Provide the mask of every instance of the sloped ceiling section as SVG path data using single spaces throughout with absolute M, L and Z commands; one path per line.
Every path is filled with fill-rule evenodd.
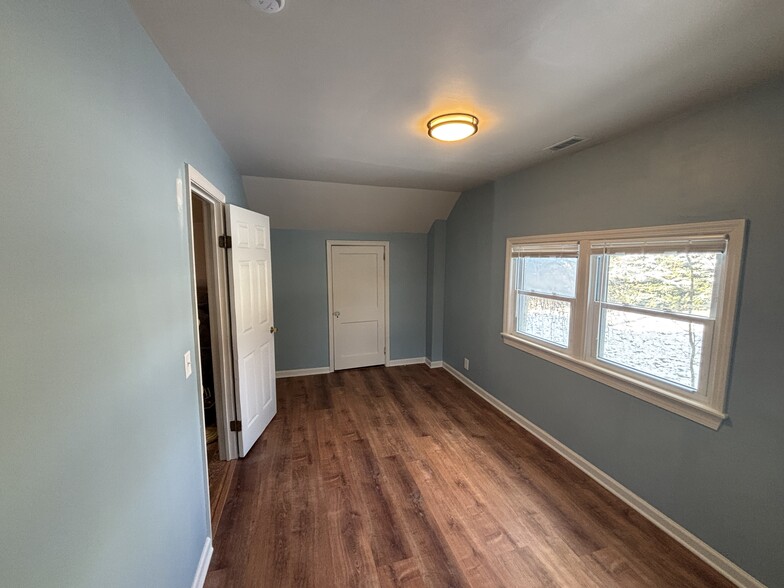
M 249 176 L 244 176 L 243 181 L 249 208 L 270 217 L 271 228 L 278 229 L 327 230 L 353 232 L 394 232 L 427 233 L 435 220 L 446 219 L 459 196 L 459 192 L 387 187 Z

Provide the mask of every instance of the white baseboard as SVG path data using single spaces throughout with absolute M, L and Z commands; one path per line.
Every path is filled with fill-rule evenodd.
M 330 367 L 325 367 L 311 368 L 288 370 L 276 371 L 276 378 L 287 378 L 292 377 L 325 374 L 330 372 Z
M 443 367 L 443 361 L 439 360 L 435 361 L 431 361 L 429 358 L 425 358 L 425 364 L 430 368 L 439 368 Z
M 192 588 L 202 588 L 205 582 L 210 563 L 213 552 L 213 548 L 211 538 L 207 536 L 195 574 L 194 579 L 192 584 Z
M 325 367 L 311 368 L 288 370 L 276 371 L 276 377 L 277 379 L 330 373 L 330 367 Z M 416 358 L 408 358 L 391 360 L 385 365 L 388 367 L 402 366 L 427 363 L 426 358 L 422 357 Z M 440 367 L 441 362 L 436 362 L 440 365 L 433 365 L 433 367 Z
M 391 360 L 387 362 L 386 366 L 388 367 L 403 366 L 408 365 L 421 364 L 426 363 L 426 358 L 422 357 L 416 358 L 410 358 Z
M 742 588 L 765 588 L 763 584 L 710 546 L 584 458 L 553 437 L 548 433 L 493 396 L 445 361 L 442 366 L 451 374 L 475 393 L 508 417 L 535 436 L 605 488 L 654 524 L 735 584 Z

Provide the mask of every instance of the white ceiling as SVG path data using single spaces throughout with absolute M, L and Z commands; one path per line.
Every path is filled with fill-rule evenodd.
M 454 191 L 461 191 L 551 156 L 543 148 L 575 134 L 600 140 L 784 70 L 784 0 L 287 0 L 284 11 L 272 16 L 253 10 L 245 0 L 130 0 L 140 19 L 243 175 Z M 426 137 L 425 122 L 433 115 L 457 110 L 475 113 L 480 119 L 480 133 L 463 143 L 443 144 Z
M 435 219 L 446 219 L 460 193 L 392 187 L 364 186 L 360 185 L 244 176 L 243 181 L 249 207 L 270 216 L 271 228 L 282 229 L 325 230 L 355 232 L 394 232 L 427 233 Z

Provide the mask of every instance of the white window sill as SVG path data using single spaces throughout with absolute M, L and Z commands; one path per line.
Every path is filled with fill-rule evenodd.
M 678 395 L 650 384 L 639 381 L 594 364 L 572 357 L 543 345 L 539 345 L 510 333 L 501 333 L 502 340 L 508 345 L 546 360 L 657 406 L 715 430 L 719 428 L 727 415 L 704 404 Z

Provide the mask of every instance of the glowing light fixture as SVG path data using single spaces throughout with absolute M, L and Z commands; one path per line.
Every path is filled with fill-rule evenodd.
M 452 113 L 450 114 L 441 115 L 430 120 L 427 124 L 429 136 L 437 140 L 451 142 L 465 139 L 475 134 L 478 129 L 478 118 L 472 115 L 463 113 Z

